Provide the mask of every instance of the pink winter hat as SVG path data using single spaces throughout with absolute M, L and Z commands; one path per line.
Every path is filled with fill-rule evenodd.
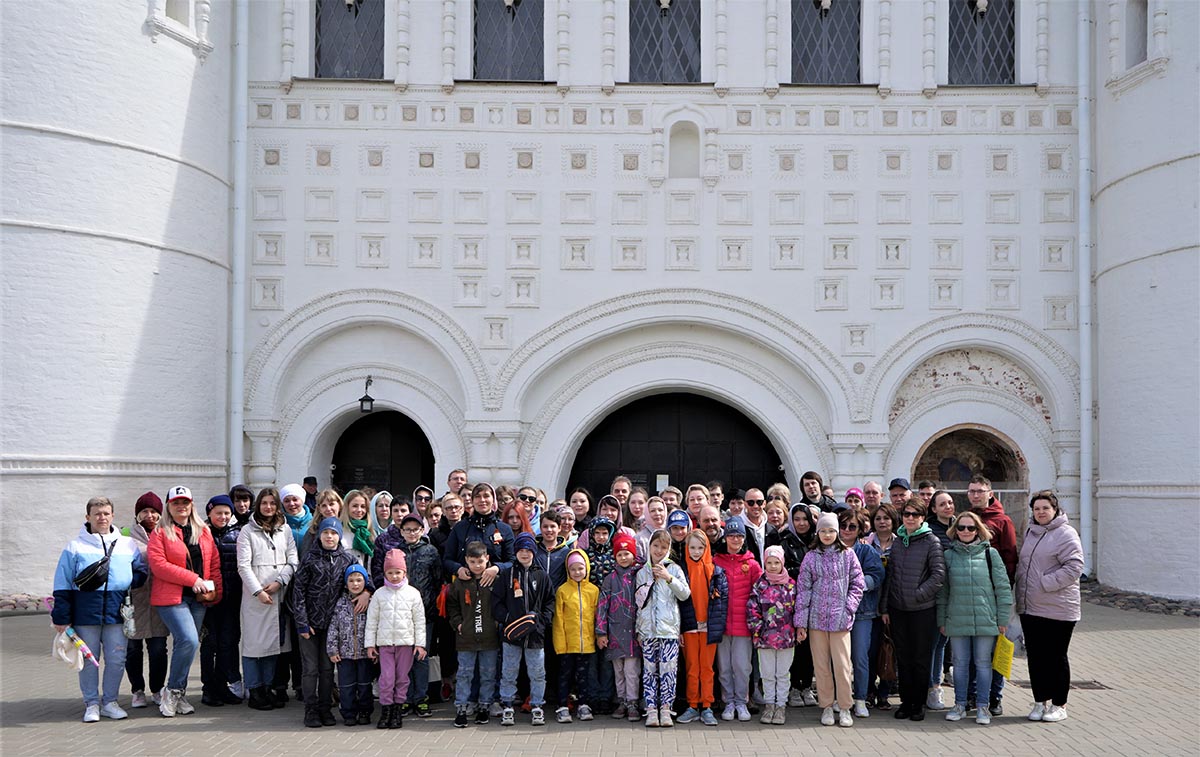
M 407 572 L 405 553 L 398 549 L 391 549 L 386 555 L 384 563 L 384 573 L 390 570 L 399 569 Z

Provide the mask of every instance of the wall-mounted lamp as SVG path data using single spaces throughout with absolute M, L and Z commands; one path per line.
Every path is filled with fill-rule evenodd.
M 364 394 L 359 400 L 360 410 L 363 413 L 372 413 L 374 400 L 369 393 L 369 388 L 373 381 L 372 377 L 368 376 L 365 383 Z

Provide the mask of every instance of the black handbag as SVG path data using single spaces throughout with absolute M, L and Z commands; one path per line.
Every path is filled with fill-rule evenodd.
M 73 581 L 77 590 L 82 591 L 96 591 L 107 584 L 109 576 L 109 569 L 111 554 L 118 540 L 114 538 L 111 544 L 107 546 L 103 557 L 82 569 L 76 576 Z

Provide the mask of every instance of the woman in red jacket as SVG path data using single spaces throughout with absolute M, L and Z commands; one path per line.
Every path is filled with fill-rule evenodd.
M 199 645 L 199 633 L 206 607 L 219 601 L 223 591 L 219 554 L 209 529 L 199 518 L 195 511 L 190 490 L 182 485 L 169 489 L 167 500 L 168 516 L 160 520 L 148 541 L 147 558 L 153 579 L 151 602 L 170 631 L 173 641 L 167 685 L 161 694 L 160 711 L 164 717 L 194 713 L 194 708 L 186 699 L 187 678 Z

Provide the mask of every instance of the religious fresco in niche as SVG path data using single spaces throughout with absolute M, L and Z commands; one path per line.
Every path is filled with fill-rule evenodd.
M 888 415 L 889 423 L 894 422 L 909 405 L 924 396 L 943 388 L 973 386 L 997 389 L 1012 395 L 1034 409 L 1047 423 L 1051 424 L 1051 414 L 1042 392 L 1035 379 L 1026 371 L 1004 356 L 983 349 L 958 349 L 940 353 L 926 360 L 906 377 L 896 394 Z

